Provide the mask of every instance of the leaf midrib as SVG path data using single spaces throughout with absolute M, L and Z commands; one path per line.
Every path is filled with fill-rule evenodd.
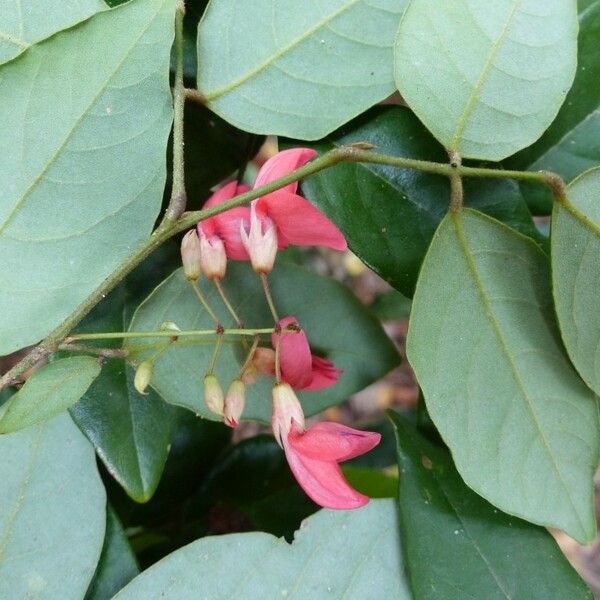
M 34 179 L 18 200 L 1 225 L 0 223 L 0 237 L 17 213 L 22 204 L 23 204 L 61 154 L 69 141 L 83 120 L 101 96 L 106 90 L 115 75 L 121 68 L 141 39 L 146 33 L 164 6 L 164 0 L 162 1 L 152 17 L 142 29 L 140 33 L 135 39 L 116 66 L 110 73 L 105 81 L 89 103 L 77 119 L 54 153 L 45 164 L 40 172 Z M 97 18 L 111 13 L 98 13 Z
M 280 58 L 295 48 L 323 27 L 324 27 L 351 8 L 364 0 L 350 0 L 348 3 L 316 23 L 302 34 L 281 47 L 273 54 L 255 67 L 225 86 L 216 89 L 211 92 L 205 91 L 204 96 L 208 102 L 214 100 L 240 86 L 259 74 Z
M 25 50 L 30 47 L 30 44 L 23 40 L 3 31 L 0 31 L 0 39 L 9 43 L 17 47 L 21 50 Z
M 485 83 L 502 44 L 506 37 L 521 4 L 522 0 L 515 0 L 513 7 L 499 36 L 492 46 L 491 51 L 484 65 L 478 80 L 473 89 L 464 111 L 457 123 L 454 134 L 449 146 L 449 150 L 458 150 L 464 130 L 471 113 L 475 106 L 482 88 Z
M 530 415 L 531 420 L 538 432 L 540 439 L 563 489 L 577 519 L 584 535 L 587 530 L 575 505 L 569 489 L 564 479 L 534 410 L 532 401 L 527 393 L 520 373 L 513 359 L 507 343 L 497 320 L 472 256 L 471 251 L 462 227 L 460 214 L 451 216 L 457 240 L 464 256 L 483 304 L 489 322 L 493 330 L 512 373 L 513 379 L 519 390 Z

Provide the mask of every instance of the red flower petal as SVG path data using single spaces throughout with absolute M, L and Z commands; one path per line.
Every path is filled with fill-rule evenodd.
M 302 329 L 296 332 L 292 331 L 287 332 L 283 330 L 280 336 L 280 367 L 282 379 L 296 389 L 301 389 L 311 384 L 313 375 L 312 372 L 312 357 L 307 337 Z M 294 325 L 300 327 L 296 318 L 291 315 L 280 320 L 278 323 L 282 330 L 289 325 Z M 272 334 L 272 341 L 273 347 L 276 347 L 278 334 Z
M 254 184 L 254 188 L 259 187 L 288 174 L 298 168 L 302 166 L 316 155 L 316 151 L 306 148 L 295 148 L 280 152 L 266 161 L 259 171 Z M 294 194 L 297 189 L 298 183 L 294 182 L 280 189 Z
M 310 384 L 302 389 L 306 391 L 316 391 L 330 387 L 338 382 L 340 376 L 344 371 L 341 369 L 337 369 L 334 364 L 330 361 L 314 355 L 312 357 L 312 370 L 313 376 Z
M 300 455 L 315 460 L 341 462 L 361 455 L 371 450 L 380 443 L 381 437 L 379 433 L 357 430 L 338 423 L 328 422 L 318 422 L 304 433 L 292 430 L 288 437 L 288 444 Z
M 295 194 L 281 191 L 277 191 L 260 198 L 256 201 L 257 210 L 261 213 L 267 214 L 276 224 L 278 233 L 283 243 L 299 245 L 328 247 L 340 251 L 346 251 L 347 243 L 341 231 L 318 209 L 307 200 Z
M 312 459 L 298 453 L 289 443 L 284 443 L 284 449 L 288 463 L 297 481 L 309 497 L 316 503 L 326 508 L 337 509 L 354 509 L 363 506 L 369 502 L 369 498 L 352 488 L 345 479 L 338 464 L 334 462 L 328 462 Z

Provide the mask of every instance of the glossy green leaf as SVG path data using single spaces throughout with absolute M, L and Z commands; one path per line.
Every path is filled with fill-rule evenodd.
M 265 533 L 250 533 L 208 537 L 183 547 L 140 575 L 115 596 L 115 600 L 152 600 L 167 597 L 183 600 L 210 597 L 226 598 L 236 595 L 241 598 L 338 598 L 368 600 L 387 598 L 402 600 L 410 598 L 402 563 L 396 527 L 396 509 L 392 500 L 376 500 L 361 509 L 350 511 L 336 511 L 322 510 L 306 520 L 290 546 L 286 541 Z
M 450 448 L 461 476 L 471 488 L 502 510 L 538 524 L 559 527 L 581 542 L 592 541 L 596 532 L 593 497 L 593 477 L 597 463 L 599 441 L 596 399 L 577 375 L 564 354 L 554 318 L 548 260 L 532 242 L 482 214 L 465 208 L 460 214 L 447 216 L 438 229 L 425 260 L 413 302 L 406 350 L 425 397 L 430 416 Z
M 312 415 L 344 400 L 350 395 L 380 378 L 399 363 L 398 354 L 378 322 L 365 309 L 348 290 L 338 283 L 284 262 L 277 264 L 269 278 L 276 305 L 281 315 L 296 315 L 306 332 L 314 350 L 332 361 L 345 372 L 337 384 L 321 392 L 303 392 L 299 394 L 307 414 Z M 188 408 L 208 419 L 218 418 L 206 408 L 202 397 L 203 381 L 214 347 L 214 336 L 199 344 L 183 338 L 160 356 L 155 365 L 152 385 L 166 401 Z M 181 270 L 177 270 L 158 287 L 138 309 L 131 323 L 131 331 L 153 331 L 165 321 L 173 321 L 182 329 L 214 329 L 214 324 L 199 302 Z M 247 264 L 230 262 L 224 288 L 247 327 L 272 327 L 273 321 L 268 309 L 259 279 Z M 247 389 L 245 418 L 270 422 L 272 381 L 262 378 Z M 240 363 L 245 357 L 240 344 L 225 343 L 220 353 L 216 373 L 224 388 L 239 374 Z M 211 305 L 226 326 L 234 326 L 212 283 L 202 280 L 201 285 Z M 165 342 L 164 338 L 128 339 L 128 347 L 136 352 L 136 358 L 141 361 L 148 353 L 136 351 L 137 346 L 154 342 Z
M 17 433 L 0 437 L 0 479 L 3 483 L 0 487 L 0 597 L 8 599 L 23 598 L 41 600 L 52 598 L 82 598 L 93 575 L 102 547 L 105 529 L 105 492 L 97 472 L 93 450 L 66 413 L 46 423 Z
M 568 199 L 555 205 L 552 221 L 552 277 L 556 310 L 563 339 L 571 360 L 584 380 L 596 393 L 600 394 L 600 185 L 600 168 L 589 171 L 579 177 L 569 186 Z
M 71 410 L 72 417 L 91 442 L 110 473 L 123 487 L 132 498 L 139 502 L 145 502 L 152 496 L 159 482 L 168 453 L 174 422 L 173 410 L 154 390 L 149 389 L 147 395 L 140 395 L 133 386 L 134 371 L 121 360 L 112 360 L 105 365 L 102 373 L 85 395 Z
M 350 465 L 343 465 L 342 470 L 350 485 L 362 493 L 372 498 L 393 498 L 397 497 L 398 481 L 398 477 L 380 470 L 357 467 Z
M 96 357 L 80 356 L 58 360 L 46 365 L 37 371 L 27 380 L 25 384 L 2 408 L 0 419 L 0 433 L 10 433 L 48 420 L 65 411 L 82 397 L 85 392 L 100 373 L 101 367 Z
M 102 551 L 94 577 L 86 594 L 85 600 L 109 600 L 123 587 L 139 573 L 137 562 L 122 526 L 110 505 L 107 510 L 106 532 Z
M 577 58 L 577 13 L 575 0 L 501 0 L 491 3 L 486 0 L 458 0 L 440 3 L 436 0 L 412 0 L 403 16 L 394 48 L 396 82 L 403 97 L 427 127 L 445 147 L 466 157 L 493 160 L 500 160 L 531 144 L 538 139 L 555 117 L 573 80 Z
M 148 236 L 159 209 L 165 178 L 165 152 L 172 114 L 168 76 L 175 4 L 173 0 L 137 0 L 120 7 L 99 13 L 80 26 L 53 36 L 0 68 L 0 103 L 8 116 L 0 130 L 0 179 L 3 183 L 0 198 L 0 254 L 4 263 L 0 276 L 0 355 L 39 340 L 60 322 Z
M 244 130 L 257 133 L 284 135 L 301 139 L 319 139 L 394 92 L 391 46 L 406 0 L 324 0 L 308 3 L 299 3 L 295 0 L 258 0 L 251 3 L 227 0 L 211 0 L 199 26 L 198 43 L 199 68 L 197 81 L 199 89 L 207 99 L 209 107 L 231 123 Z
M 432 599 L 465 598 L 546 600 L 550 598 L 575 600 L 582 599 L 591 600 L 593 595 L 568 562 L 550 534 L 545 530 L 500 512 L 466 487 L 456 470 L 449 455 L 420 436 L 404 418 L 394 414 L 391 419 L 396 427 L 400 476 L 399 512 L 401 537 L 413 595 L 420 600 Z
M 536 143 L 515 155 L 506 163 L 509 168 L 536 170 L 550 170 L 558 173 L 567 181 L 600 163 L 600 88 L 597 84 L 600 77 L 600 0 L 590 0 L 579 4 L 579 18 L 578 61 L 576 77 L 562 107 L 553 123 Z M 523 186 L 528 201 L 542 214 L 549 214 L 552 209 L 552 193 L 543 186 Z
M 437 226 L 446 212 L 450 201 L 450 192 L 447 178 L 389 166 L 360 163 L 344 163 L 312 176 L 302 183 L 302 189 L 309 199 L 326 213 L 343 231 L 352 250 L 370 267 L 389 283 L 408 296 L 412 296 L 421 263 Z M 446 153 L 410 110 L 404 107 L 378 107 L 312 146 L 320 152 L 325 152 L 343 144 L 367 142 L 375 145 L 378 152 L 415 159 L 442 162 L 448 161 Z M 529 235 L 539 238 L 518 187 L 515 183 L 507 180 L 465 180 L 466 204 L 478 208 Z
M 1 0 L 0 5 L 0 64 L 8 61 L 25 51 L 33 44 L 45 39 L 57 32 L 70 27 L 98 12 L 106 9 L 106 4 L 101 0 L 70 0 L 66 2 L 57 2 L 53 0 Z

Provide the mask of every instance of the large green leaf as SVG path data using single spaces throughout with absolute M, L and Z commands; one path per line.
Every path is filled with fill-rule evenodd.
M 73 423 L 68 415 L 64 414 L 42 425 L 12 434 L 0 437 L 0 530 L 0 597 L 8 599 L 24 598 L 44 600 L 51 598 L 82 598 L 93 575 L 102 547 L 105 528 L 105 492 L 96 469 L 95 458 L 91 446 Z
M 123 487 L 132 498 L 139 502 L 145 502 L 152 496 L 158 484 L 168 454 L 170 439 L 174 422 L 172 407 L 165 403 L 155 391 L 150 389 L 146 395 L 141 395 L 133 386 L 134 371 L 121 360 L 115 360 L 105 365 L 102 373 L 81 400 L 71 408 L 71 416 L 95 447 L 98 454 L 111 474 Z
M 563 339 L 570 357 L 583 379 L 596 393 L 600 394 L 600 185 L 600 167 L 589 171 L 576 179 L 569 187 L 568 199 L 555 205 L 552 222 L 552 262 L 553 288 L 557 314 Z
M 600 163 L 600 88 L 597 84 L 600 77 L 600 0 L 590 0 L 586 3 L 580 2 L 578 52 L 578 63 L 576 77 L 562 107 L 553 123 L 536 143 L 512 157 L 506 164 L 511 168 L 537 170 L 545 169 L 559 173 L 567 182 L 586 170 Z M 540 212 L 547 214 L 552 210 L 552 193 L 543 186 L 531 186 L 524 187 L 529 202 Z
M 86 19 L 95 13 L 106 9 L 106 4 L 101 0 L 71 0 L 67 3 L 53 0 L 1 0 L 0 5 L 0 64 L 14 58 L 34 44 L 58 32 Z
M 7 116 L 0 131 L 0 179 L 3 183 L 0 198 L 0 254 L 4 263 L 0 278 L 0 355 L 38 340 L 58 324 L 148 235 L 159 209 L 165 177 L 165 153 L 172 112 L 168 78 L 170 49 L 173 35 L 174 0 L 137 0 L 98 14 L 79 27 L 63 32 L 32 48 L 0 69 L 0 103 Z
M 500 160 L 529 145 L 539 138 L 555 117 L 573 80 L 576 66 L 577 12 L 575 0 L 498 0 L 492 3 L 486 0 L 457 0 L 441 3 L 436 0 L 412 0 L 402 19 L 395 45 L 395 72 L 398 88 L 405 99 L 428 128 L 446 147 L 466 157 L 494 160 Z
M 344 163 L 315 175 L 304 181 L 303 190 L 309 199 L 325 212 L 342 229 L 352 250 L 370 267 L 392 285 L 407 295 L 412 295 L 420 266 L 436 227 L 447 210 L 450 199 L 448 178 L 389 166 L 363 163 Z M 443 149 L 408 108 L 402 107 L 378 107 L 312 146 L 322 153 L 344 144 L 365 141 L 375 145 L 378 152 L 415 159 L 444 162 L 448 159 Z M 507 180 L 468 180 L 466 184 L 466 200 L 468 205 L 478 208 L 534 237 L 539 238 L 528 210 L 516 184 Z
M 424 394 L 429 413 L 452 452 L 459 472 L 470 487 L 502 510 L 536 523 L 561 528 L 578 540 L 589 541 L 594 537 L 593 477 L 598 455 L 598 418 L 595 397 L 583 384 L 563 353 L 553 312 L 548 260 L 531 241 L 480 213 L 465 208 L 460 214 L 446 216 L 434 238 L 422 268 L 413 303 L 407 345 L 408 356 Z
M 107 510 L 106 532 L 104 544 L 94 577 L 86 593 L 85 600 L 110 600 L 112 596 L 139 574 L 137 562 L 122 526 L 110 505 Z
M 422 438 L 406 420 L 398 415 L 391 415 L 397 434 L 399 468 L 401 473 L 399 503 L 401 537 L 413 596 L 419 599 L 465 598 L 546 600 L 550 598 L 591 600 L 592 594 L 570 565 L 549 533 L 543 529 L 502 513 L 468 489 L 456 471 L 448 454 Z
M 198 32 L 198 54 L 199 58 L 198 87 L 207 99 L 209 107 L 228 121 L 242 129 L 256 133 L 284 135 L 301 139 L 318 139 L 394 92 L 391 46 L 406 0 L 324 0 L 308 3 L 299 3 L 295 0 L 256 0 L 250 4 L 239 0 L 211 0 L 200 24 Z
M 3 406 L 0 418 L 0 433 L 10 433 L 48 420 L 66 410 L 82 396 L 100 373 L 100 364 L 96 358 L 84 356 L 60 359 L 43 367 L 32 375 L 26 382 L 22 389 L 12 396 L 8 402 Z
M 345 371 L 339 383 L 321 392 L 304 392 L 300 394 L 306 413 L 311 415 L 339 402 L 381 377 L 399 363 L 398 354 L 381 327 L 348 290 L 338 283 L 298 267 L 280 262 L 269 278 L 276 305 L 281 315 L 295 315 L 306 331 L 314 351 L 318 351 Z M 190 409 L 211 420 L 218 418 L 207 409 L 202 398 L 203 380 L 213 351 L 214 341 L 213 337 L 199 344 L 183 338 L 159 357 L 155 365 L 152 385 L 165 400 Z M 155 331 L 164 321 L 173 321 L 182 329 L 214 329 L 214 324 L 201 306 L 180 268 L 163 282 L 137 310 L 131 325 L 131 331 Z M 244 263 L 229 263 L 224 287 L 246 326 L 261 328 L 273 325 L 258 276 Z M 271 381 L 261 378 L 257 383 L 248 387 L 244 417 L 270 422 L 271 406 Z M 239 374 L 239 359 L 244 357 L 239 344 L 225 343 L 220 354 L 216 372 L 223 387 Z M 202 281 L 201 285 L 212 306 L 224 324 L 232 326 L 231 320 L 211 282 Z M 129 339 L 128 346 L 135 354 L 137 360 L 141 360 L 151 351 L 141 352 L 137 346 L 154 342 L 165 342 L 165 338 Z
M 150 600 L 162 598 L 185 600 L 201 597 L 224 598 L 235 596 L 242 598 L 338 598 L 368 600 L 378 600 L 382 598 L 409 599 L 410 595 L 402 565 L 396 525 L 396 509 L 392 500 L 375 500 L 365 507 L 352 511 L 335 511 L 323 510 L 306 520 L 290 546 L 286 541 L 264 533 L 236 534 L 204 538 L 180 549 L 140 575 L 115 596 L 115 600 Z

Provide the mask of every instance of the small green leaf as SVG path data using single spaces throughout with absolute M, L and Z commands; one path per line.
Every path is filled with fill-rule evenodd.
M 123 487 L 129 496 L 139 502 L 145 502 L 152 496 L 159 482 L 168 455 L 170 440 L 174 424 L 174 412 L 153 389 L 148 389 L 147 395 L 138 394 L 133 385 L 133 370 L 121 360 L 114 360 L 105 365 L 102 373 L 85 395 L 71 410 L 72 417 L 91 442 L 110 473 Z
M 44 422 L 65 411 L 82 397 L 85 392 L 100 373 L 101 368 L 97 358 L 83 356 L 60 359 L 44 366 L 33 374 L 26 382 L 22 389 L 12 396 L 8 402 L 3 406 L 0 418 L 0 433 L 9 433 Z
M 362 493 L 372 498 L 393 498 L 397 497 L 398 483 L 398 477 L 381 471 L 381 470 L 357 467 L 350 465 L 343 465 L 342 470 L 350 485 Z
M 475 211 L 464 209 L 461 213 L 447 216 L 440 226 L 424 262 L 413 302 L 406 351 L 422 388 L 430 416 L 453 453 L 458 471 L 471 488 L 502 510 L 538 524 L 559 527 L 581 542 L 592 541 L 596 531 L 593 500 L 593 475 L 596 469 L 599 442 L 596 400 L 577 375 L 564 354 L 554 318 L 548 262 L 544 254 L 528 239 Z
M 398 542 L 396 509 L 392 500 L 375 500 L 363 508 L 351 511 L 322 510 L 305 521 L 292 544 L 265 533 L 246 533 L 204 538 L 182 548 L 145 571 L 115 596 L 115 600 L 152 600 L 167 597 L 179 600 L 196 599 L 200 596 L 219 598 L 235 596 L 242 598 L 344 598 L 348 600 L 379 600 L 384 597 L 405 600 L 410 598 Z
M 307 414 L 312 415 L 344 400 L 349 396 L 380 378 L 398 364 L 399 356 L 381 326 L 344 286 L 327 278 L 316 275 L 302 268 L 280 262 L 269 277 L 275 303 L 281 315 L 295 315 L 305 330 L 313 349 L 332 361 L 344 372 L 337 384 L 320 392 L 303 392 L 299 394 Z M 203 381 L 214 347 L 214 335 L 200 344 L 182 338 L 159 357 L 155 365 L 152 385 L 164 399 L 171 403 L 185 407 L 209 419 L 219 419 L 205 407 L 202 395 Z M 164 281 L 138 308 L 131 323 L 131 331 L 155 331 L 164 321 L 174 321 L 182 329 L 214 329 L 214 323 L 202 307 L 180 268 Z M 273 323 L 258 276 L 246 264 L 230 262 L 224 288 L 246 326 L 260 328 L 272 327 Z M 271 408 L 271 381 L 261 377 L 255 384 L 248 386 L 244 418 L 270 422 Z M 220 353 L 216 373 L 222 386 L 226 387 L 239 374 L 240 362 L 245 356 L 240 344 L 225 343 Z M 211 282 L 203 280 L 200 284 L 211 305 L 225 326 L 236 327 Z M 143 338 L 128 340 L 127 346 L 138 360 L 143 360 L 151 351 L 140 351 L 140 345 L 156 342 L 164 344 L 166 339 Z M 270 340 L 264 343 L 270 347 Z
M 600 167 L 579 176 L 569 187 L 568 198 L 555 204 L 552 220 L 552 277 L 556 310 L 563 339 L 570 357 L 582 378 L 596 393 L 600 394 L 600 187 Z
M 396 428 L 400 477 L 399 509 L 401 537 L 413 595 L 421 600 L 448 598 L 465 598 L 546 600 L 550 598 L 591 600 L 593 595 L 568 562 L 552 537 L 546 530 L 502 513 L 467 488 L 456 471 L 448 453 L 434 446 L 419 435 L 405 419 L 393 413 L 390 417 Z
M 83 598 L 94 572 L 103 544 L 106 516 L 106 501 L 105 492 L 96 468 L 95 456 L 91 447 L 66 413 L 44 424 L 16 433 L 0 437 L 0 530 L 0 597 L 8 599 L 22 598 L 43 600 L 51 598 Z
M 401 94 L 425 125 L 445 147 L 465 157 L 492 160 L 500 160 L 529 145 L 539 138 L 555 117 L 573 80 L 577 59 L 577 14 L 575 0 L 503 0 L 492 3 L 486 0 L 457 0 L 441 3 L 437 0 L 412 0 L 401 21 L 395 45 L 395 77 Z
M 0 12 L 0 64 L 10 60 L 26 50 L 32 45 L 51 36 L 57 32 L 68 28 L 98 12 L 107 9 L 106 4 L 101 0 L 70 0 L 67 7 L 64 3 L 53 0 L 3 0 Z
M 102 551 L 95 574 L 85 596 L 85 600 L 109 600 L 123 587 L 139 573 L 137 562 L 122 526 L 112 508 L 108 505 L 107 510 L 106 532 Z
M 421 263 L 437 226 L 448 209 L 450 194 L 448 178 L 395 167 L 363 163 L 343 163 L 310 177 L 301 186 L 307 197 L 333 220 L 344 233 L 353 252 L 389 283 L 408 296 L 412 296 Z M 325 152 L 341 145 L 365 141 L 374 144 L 379 152 L 413 159 L 446 162 L 447 156 L 444 150 L 407 107 L 377 107 L 312 146 L 320 152 Z M 466 205 L 477 208 L 539 240 L 538 234 L 516 183 L 505 180 L 465 180 Z
M 283 135 L 300 139 L 319 139 L 394 92 L 391 46 L 406 0 L 331 0 L 299 4 L 296 0 L 256 0 L 251 3 L 228 0 L 212 0 L 199 24 L 198 37 L 198 53 L 199 59 L 198 86 L 212 110 L 241 129 L 255 133 Z
M 56 35 L 0 68 L 0 102 L 7 117 L 0 129 L 0 179 L 3 193 L 0 197 L 0 253 L 4 265 L 0 273 L 0 356 L 37 341 L 59 324 L 149 235 L 159 209 L 165 180 L 165 152 L 172 116 L 172 101 L 169 85 L 169 55 L 173 37 L 174 0 L 139 0 L 97 14 L 82 25 Z

